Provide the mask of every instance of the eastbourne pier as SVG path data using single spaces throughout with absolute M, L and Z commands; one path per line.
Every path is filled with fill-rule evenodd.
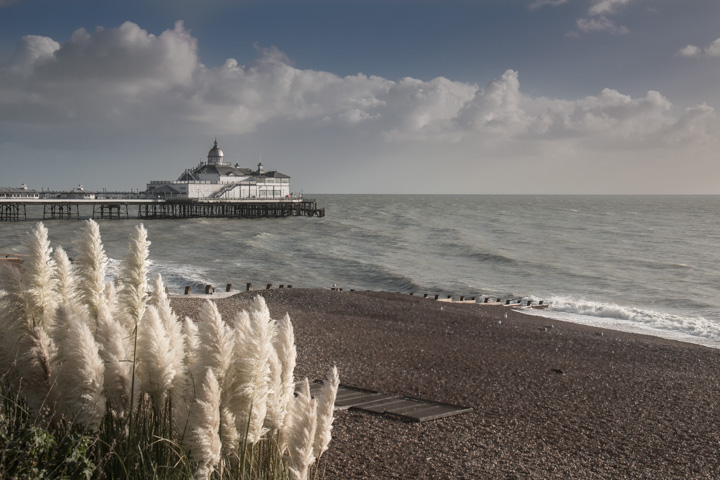
M 18 188 L 0 187 L 0 221 L 20 221 L 29 219 L 28 209 L 32 212 L 31 218 L 41 218 L 45 220 L 64 219 L 71 220 L 87 218 L 100 219 L 131 219 L 246 218 L 271 218 L 296 216 L 325 217 L 325 208 L 319 208 L 315 200 L 304 199 L 301 194 L 292 193 L 290 189 L 290 177 L 276 170 L 266 170 L 261 161 L 256 168 L 246 168 L 225 161 L 224 155 L 216 139 L 205 160 L 191 168 L 186 168 L 176 180 L 152 180 L 147 185 L 145 191 L 117 192 L 87 192 L 81 185 L 69 191 L 39 191 L 31 189 L 25 184 Z

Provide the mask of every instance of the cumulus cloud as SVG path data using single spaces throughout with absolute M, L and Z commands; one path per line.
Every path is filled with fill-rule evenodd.
M 579 37 L 580 35 L 595 32 L 602 32 L 614 35 L 622 35 L 628 33 L 629 29 L 625 26 L 619 25 L 609 17 L 616 14 L 625 6 L 629 4 L 633 0 L 592 0 L 592 4 L 588 11 L 588 17 L 580 18 L 576 20 L 576 29 L 569 32 L 566 36 L 575 37 Z
M 600 32 L 605 32 L 614 35 L 621 35 L 629 32 L 628 28 L 622 25 L 618 25 L 613 21 L 604 16 L 596 18 L 581 18 L 576 21 L 577 31 L 581 33 Z
M 574 101 L 532 96 L 522 92 L 519 72 L 510 69 L 480 85 L 440 77 L 430 80 L 404 78 L 397 80 L 362 74 L 346 76 L 298 67 L 279 48 L 257 48 L 257 58 L 245 66 L 231 58 L 218 68 L 208 68 L 199 61 L 197 42 L 180 23 L 156 36 L 128 21 L 117 28 L 99 28 L 91 33 L 80 29 L 63 45 L 47 37 L 23 36 L 11 58 L 0 64 L 0 123 L 13 133 L 13 142 L 31 141 L 40 126 L 62 131 L 63 141 L 71 134 L 77 138 L 97 132 L 112 132 L 133 141 L 162 130 L 196 138 L 210 135 L 231 136 L 254 134 L 280 145 L 286 137 L 305 142 L 315 151 L 323 144 L 337 144 L 336 149 L 361 142 L 360 150 L 371 147 L 377 151 L 432 152 L 449 145 L 467 153 L 488 151 L 529 155 L 552 144 L 555 151 L 574 151 L 583 146 L 596 154 L 611 145 L 615 148 L 639 149 L 693 142 L 717 142 L 718 114 L 705 104 L 674 116 L 671 101 L 655 90 L 637 98 L 610 88 Z
M 548 6 L 557 6 L 565 4 L 569 1 L 567 0 L 534 0 L 529 6 L 530 9 L 534 9 L 543 7 Z
M 632 0 L 593 0 L 593 5 L 590 7 L 589 12 L 592 15 L 604 15 L 613 14 L 617 12 L 620 8 L 630 3 Z
M 116 28 L 99 28 L 91 34 L 82 29 L 75 32 L 67 43 L 61 45 L 46 37 L 23 37 L 11 59 L 0 67 L 4 94 L 0 95 L 1 122 L 55 122 L 141 124 L 138 119 L 161 121 L 165 124 L 190 123 L 217 133 L 250 133 L 271 122 L 303 122 L 351 129 L 360 128 L 385 141 L 456 140 L 472 135 L 499 138 L 554 132 L 578 134 L 616 133 L 620 135 L 639 134 L 669 123 L 665 115 L 671 103 L 655 91 L 637 100 L 609 88 L 597 95 L 572 102 L 533 99 L 522 94 L 518 71 L 508 70 L 482 87 L 441 77 L 426 81 L 410 78 L 394 80 L 360 74 L 343 77 L 327 72 L 299 68 L 278 48 L 257 48 L 257 59 L 245 66 L 230 58 L 219 68 L 207 68 L 198 61 L 196 40 L 179 24 L 156 37 L 129 21 Z
M 677 56 L 690 57 L 697 57 L 701 56 L 714 57 L 720 57 L 720 37 L 712 42 L 706 47 L 702 48 L 695 45 L 688 45 L 676 53 Z

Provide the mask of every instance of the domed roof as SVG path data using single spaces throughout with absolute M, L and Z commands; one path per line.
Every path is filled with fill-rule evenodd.
M 223 152 L 218 146 L 217 140 L 215 138 L 214 145 L 208 154 L 208 158 L 213 157 L 224 157 L 224 153 Z

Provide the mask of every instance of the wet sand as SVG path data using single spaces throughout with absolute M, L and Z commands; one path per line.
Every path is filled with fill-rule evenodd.
M 375 292 L 342 292 L 314 289 L 284 289 L 250 292 L 216 300 L 226 319 L 247 306 L 254 295 L 264 295 L 274 319 L 289 313 L 295 329 L 298 354 L 297 377 L 322 378 L 332 365 L 338 366 L 342 384 L 472 407 L 471 413 L 420 423 L 411 423 L 358 411 L 340 411 L 336 415 L 331 446 L 321 460 L 326 479 L 470 479 L 477 478 L 526 479 L 567 478 L 718 478 L 720 474 L 720 350 L 646 336 L 606 330 L 531 316 L 504 307 L 445 303 L 407 295 Z M 175 297 L 172 304 L 179 315 L 195 317 L 203 299 Z

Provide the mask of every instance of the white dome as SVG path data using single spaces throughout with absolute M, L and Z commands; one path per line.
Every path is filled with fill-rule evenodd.
M 217 140 L 215 140 L 214 145 L 211 149 L 208 154 L 208 164 L 214 164 L 223 163 L 224 154 L 222 150 L 218 147 Z

